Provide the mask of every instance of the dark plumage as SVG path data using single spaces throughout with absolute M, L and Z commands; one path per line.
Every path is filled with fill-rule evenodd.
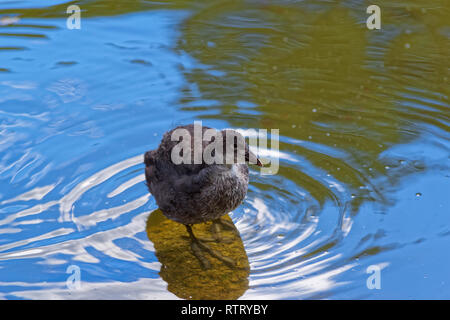
M 203 160 L 201 164 L 174 164 L 171 159 L 172 148 L 180 142 L 171 140 L 171 134 L 176 129 L 186 129 L 194 138 L 194 124 L 185 126 L 180 126 L 165 133 L 159 146 L 156 150 L 146 152 L 144 158 L 146 179 L 149 190 L 153 195 L 159 207 L 166 217 L 186 225 L 194 224 L 217 219 L 233 210 L 241 204 L 247 192 L 249 177 L 249 171 L 246 163 L 228 164 L 208 164 Z M 249 150 L 245 143 L 245 158 L 248 162 L 253 156 L 258 165 L 262 165 Z M 194 146 L 194 139 L 191 139 L 192 158 L 193 160 Z M 202 150 L 212 142 L 203 141 Z M 210 128 L 202 126 L 203 133 Z M 237 132 L 229 130 L 241 137 Z M 221 132 L 225 135 L 225 129 Z M 239 148 L 235 143 L 235 148 Z

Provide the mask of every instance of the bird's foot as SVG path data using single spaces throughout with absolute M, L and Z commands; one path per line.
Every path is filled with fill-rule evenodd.
M 232 231 L 235 236 L 239 236 L 239 233 L 235 225 L 230 221 L 219 218 L 214 220 L 213 219 L 212 227 L 211 225 L 213 235 L 215 240 L 218 242 L 226 243 L 230 243 L 234 241 L 234 237 L 223 237 L 222 232 L 223 229 L 227 229 L 231 231 Z
M 187 225 L 186 224 L 186 228 L 189 234 L 191 241 L 191 248 L 194 255 L 199 261 L 203 269 L 210 269 L 211 265 L 210 261 L 206 258 L 204 252 L 206 252 L 213 257 L 221 261 L 227 265 L 232 268 L 236 266 L 236 264 L 234 260 L 228 257 L 224 256 L 217 251 L 213 249 L 208 245 L 206 244 L 204 240 L 201 240 L 194 235 L 191 226 Z

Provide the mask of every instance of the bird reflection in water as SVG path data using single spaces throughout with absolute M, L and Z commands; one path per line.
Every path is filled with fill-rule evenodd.
M 222 226 L 220 231 L 222 241 L 207 241 L 212 250 L 208 252 L 207 262 L 199 260 L 193 253 L 191 249 L 191 239 L 187 236 L 184 225 L 167 219 L 159 209 L 152 212 L 148 219 L 146 228 L 149 239 L 153 242 L 157 257 L 161 264 L 160 276 L 168 283 L 168 290 L 183 299 L 238 299 L 248 288 L 249 262 L 239 233 L 228 215 L 221 216 Z M 216 240 L 215 236 L 217 225 L 211 222 L 193 225 L 196 236 L 205 240 Z

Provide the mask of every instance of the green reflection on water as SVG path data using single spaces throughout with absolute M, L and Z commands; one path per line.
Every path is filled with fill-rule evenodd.
M 368 16 L 365 12 L 366 5 L 349 2 L 326 4 L 308 1 L 290 5 L 280 5 L 263 2 L 235 1 L 226 4 L 216 3 L 196 12 L 184 25 L 180 46 L 211 70 L 220 70 L 222 75 L 217 76 L 204 69 L 197 69 L 187 73 L 189 81 L 197 84 L 203 99 L 215 101 L 214 107 L 203 107 L 203 118 L 225 119 L 236 127 L 279 128 L 281 135 L 297 139 L 301 144 L 281 143 L 280 148 L 300 155 L 338 180 L 355 193 L 362 194 L 361 187 L 369 187 L 377 200 L 384 200 L 383 185 L 373 185 L 372 178 L 387 174 L 393 159 L 384 159 L 379 155 L 391 146 L 411 141 L 421 135 L 425 124 L 449 132 L 448 92 L 449 54 L 448 22 L 449 4 L 444 1 L 429 2 L 425 1 L 393 2 L 382 6 L 382 30 L 367 30 L 365 20 Z M 322 202 L 332 196 L 326 184 L 286 164 L 278 174 L 293 180 Z M 249 113 L 238 106 L 240 100 L 252 102 L 258 114 Z M 196 97 L 187 95 L 183 103 L 189 103 L 189 108 L 195 108 Z M 391 184 L 413 169 L 406 168 L 391 178 Z M 330 151 L 324 152 L 319 146 L 328 146 Z

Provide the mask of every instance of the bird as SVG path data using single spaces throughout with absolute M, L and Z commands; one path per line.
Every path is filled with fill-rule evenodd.
M 220 218 L 238 207 L 244 200 L 247 193 L 249 181 L 249 172 L 248 163 L 263 166 L 261 162 L 250 149 L 243 136 L 237 131 L 230 129 L 219 130 L 195 123 L 187 125 L 181 125 L 165 133 L 157 149 L 145 152 L 144 157 L 146 183 L 149 191 L 153 196 L 159 208 L 166 217 L 185 226 L 191 242 L 191 250 L 204 269 L 208 269 L 210 264 L 203 253 L 204 251 L 233 267 L 233 261 L 217 253 L 206 244 L 211 239 L 200 239 L 193 234 L 192 225 L 212 221 L 213 229 L 216 233 L 215 240 L 220 241 L 220 227 L 235 229 L 234 225 L 227 223 Z M 201 159 L 195 161 L 196 153 L 201 155 Z M 200 140 L 195 138 L 200 134 Z M 211 139 L 206 139 L 207 134 Z M 180 157 L 186 161 L 180 161 Z

